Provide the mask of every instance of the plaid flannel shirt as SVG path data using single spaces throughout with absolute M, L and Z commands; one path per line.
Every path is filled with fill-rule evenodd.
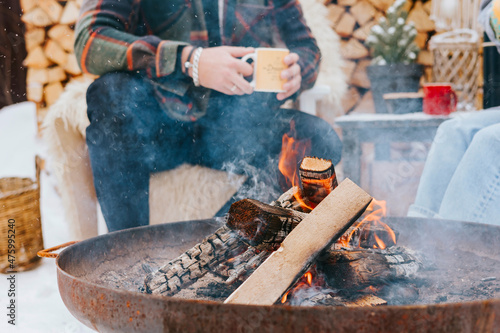
M 76 29 L 75 52 L 83 72 L 99 75 L 113 71 L 145 71 L 150 79 L 161 84 L 163 88 L 180 96 L 178 99 L 164 98 L 159 100 L 180 104 L 172 108 L 175 118 L 186 120 L 194 120 L 203 115 L 203 111 L 193 109 L 193 101 L 183 95 L 192 87 L 192 81 L 181 74 L 180 55 L 182 47 L 190 44 L 196 46 L 208 47 L 208 36 L 203 7 L 202 0 L 84 0 Z M 315 40 L 306 24 L 298 1 L 288 0 L 223 0 L 222 36 L 222 45 L 264 47 L 286 47 L 300 56 L 299 64 L 301 68 L 302 80 L 302 90 L 312 87 L 317 77 L 320 58 L 320 53 Z

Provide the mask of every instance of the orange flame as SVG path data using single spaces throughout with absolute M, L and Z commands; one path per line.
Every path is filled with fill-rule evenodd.
M 381 249 L 385 249 L 387 247 L 385 243 L 378 237 L 376 233 L 375 232 L 374 237 L 376 241 L 377 245 L 374 245 L 374 248 L 378 248 L 377 247 Z
M 338 244 L 344 247 L 348 247 L 352 240 L 356 232 L 363 233 L 370 233 L 371 226 L 379 226 L 386 230 L 392 244 L 396 244 L 396 234 L 388 225 L 381 221 L 382 218 L 386 216 L 386 201 L 373 199 L 366 210 L 362 220 L 355 225 L 349 234 L 339 239 Z M 373 237 L 375 241 L 373 248 L 385 249 L 388 245 L 379 236 L 376 231 L 373 231 Z M 361 237 L 357 247 L 360 248 Z
M 313 276 L 311 272 L 309 270 L 304 276 L 306 279 L 307 284 L 310 286 L 312 285 Z
M 283 304 L 287 302 L 286 301 L 288 300 L 288 294 L 289 294 L 291 290 L 290 290 L 286 292 L 283 296 L 281 300 L 282 305 Z
M 290 125 L 291 127 L 289 132 L 284 134 L 282 138 L 282 148 L 279 157 L 279 162 L 278 167 L 285 180 L 285 184 L 281 185 L 284 192 L 289 188 L 295 186 L 299 186 L 298 166 L 300 162 L 310 150 L 311 144 L 310 140 L 298 140 L 296 137 L 295 122 L 292 120 Z M 297 191 L 294 195 L 295 199 L 299 202 L 300 206 L 307 209 L 312 210 L 313 208 L 306 204 L 301 196 L 300 191 Z
M 290 295 L 293 295 L 293 293 L 300 289 L 308 288 L 313 286 L 313 284 L 321 285 L 325 282 L 320 279 L 316 279 L 317 274 L 315 272 L 315 268 L 312 268 L 312 269 L 306 272 L 299 280 L 295 285 L 294 287 L 290 289 L 283 295 L 281 299 L 281 303 L 283 304 L 287 302 Z

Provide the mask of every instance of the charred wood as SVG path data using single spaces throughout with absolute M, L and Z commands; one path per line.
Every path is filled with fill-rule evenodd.
M 228 259 L 246 251 L 249 246 L 244 242 L 242 242 L 240 237 L 226 226 L 223 226 L 214 233 L 175 259 L 162 266 L 158 271 L 148 274 L 145 279 L 145 288 L 146 292 L 156 294 L 162 294 L 168 296 L 172 296 L 181 289 L 193 283 L 212 269 L 220 265 L 220 263 Z
M 415 253 L 403 247 L 392 247 L 384 250 L 370 249 L 348 250 L 336 250 L 330 249 L 324 252 L 317 262 L 318 270 L 324 274 L 326 282 L 330 287 L 345 290 L 359 290 L 371 286 L 382 286 L 398 280 L 402 280 L 412 278 L 422 266 L 422 263 Z
M 298 225 L 307 214 L 293 210 L 270 205 L 251 199 L 244 199 L 232 204 L 227 216 L 227 226 L 243 238 L 249 245 L 256 246 L 266 249 L 273 245 L 279 245 L 293 228 Z
M 273 206 L 290 209 L 297 211 L 301 211 L 300 204 L 295 198 L 296 194 L 301 190 L 296 186 L 294 186 L 280 196 L 277 200 L 272 202 L 270 205 Z

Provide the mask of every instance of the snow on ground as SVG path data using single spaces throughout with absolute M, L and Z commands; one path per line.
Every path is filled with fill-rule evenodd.
M 66 308 L 60 296 L 57 284 L 55 259 L 42 258 L 42 264 L 30 271 L 16 273 L 16 315 L 15 326 L 8 324 L 7 309 L 10 299 L 7 294 L 9 287 L 7 279 L 10 275 L 0 274 L 0 332 L 41 333 L 49 332 L 60 333 L 76 333 L 95 332 L 78 321 Z M 35 178 L 35 155 L 45 156 L 41 139 L 37 137 L 35 105 L 29 101 L 0 109 L 0 177 L 28 177 Z M 55 180 L 48 174 L 42 171 L 41 180 L 41 211 L 42 227 L 45 249 L 71 240 L 68 227 L 65 223 L 61 201 L 55 189 Z

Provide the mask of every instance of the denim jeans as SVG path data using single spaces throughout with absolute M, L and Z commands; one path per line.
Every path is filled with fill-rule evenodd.
M 477 222 L 500 225 L 500 109 L 489 109 L 483 111 L 461 114 L 441 124 L 429 152 L 422 175 L 414 204 L 409 207 L 408 216 L 421 217 L 432 217 Z
M 87 94 L 87 104 L 90 123 L 86 133 L 96 193 L 109 231 L 149 224 L 149 177 L 151 173 L 172 169 L 183 163 L 195 164 L 222 170 L 229 163 L 233 165 L 232 171 L 264 179 L 270 193 L 278 188 L 277 172 L 278 168 L 278 156 L 281 150 L 282 135 L 290 131 L 290 122 L 294 121 L 298 139 L 311 139 L 311 155 L 332 159 L 333 163 L 339 163 L 342 146 L 339 138 L 329 124 L 319 118 L 294 110 L 279 109 L 270 107 L 275 99 L 274 94 L 255 93 L 246 97 L 238 96 L 232 97 L 212 92 L 206 116 L 192 122 L 182 122 L 168 117 L 154 97 L 153 84 L 140 73 L 115 72 L 107 74 L 97 79 L 89 88 Z M 251 170 L 257 170 L 257 175 L 250 175 Z

